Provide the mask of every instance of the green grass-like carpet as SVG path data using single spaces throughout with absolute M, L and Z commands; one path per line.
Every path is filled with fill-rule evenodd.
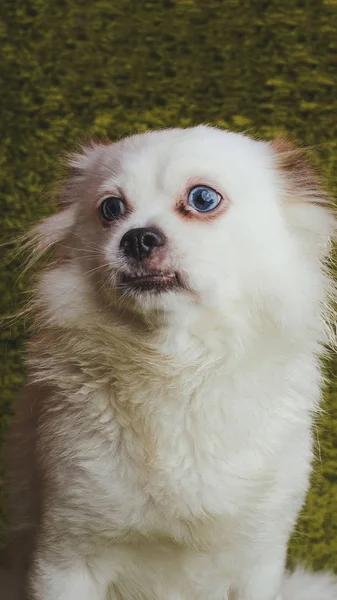
M 337 192 L 337 129 L 336 125 L 337 39 L 337 0 L 132 0 L 11 0 L 0 5 L 1 91 L 0 127 L 1 131 L 0 173 L 1 238 L 6 241 L 50 210 L 45 192 L 53 179 L 59 154 L 71 148 L 83 136 L 108 136 L 113 140 L 128 133 L 169 126 L 185 126 L 206 122 L 270 138 L 277 133 L 289 133 L 300 142 L 312 146 L 316 162 L 331 191 Z M 307 503 L 290 546 L 289 559 L 291 564 L 299 560 L 315 568 L 327 567 L 337 570 L 337 359 L 333 357 L 328 365 L 332 380 L 326 394 L 325 413 L 320 421 L 317 433 L 320 443 L 315 473 Z M 14 399 L 24 379 L 22 352 L 26 334 L 24 321 L 1 326 L 0 383 L 0 441 L 4 436 Z M 21 303 L 29 283 L 29 277 L 19 278 L 20 263 L 18 259 L 9 264 L 4 259 L 0 284 L 0 301 L 2 314 L 12 314 Z M 4 492 L 0 482 L 0 521 L 5 521 Z

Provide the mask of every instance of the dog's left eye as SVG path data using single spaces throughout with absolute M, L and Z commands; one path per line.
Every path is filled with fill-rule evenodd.
M 102 201 L 100 208 L 102 216 L 105 222 L 110 222 L 120 218 L 125 212 L 125 207 L 123 202 L 119 197 L 109 196 Z
M 214 210 L 220 203 L 222 198 L 220 194 L 211 188 L 204 186 L 197 186 L 190 190 L 188 200 L 189 204 L 196 210 L 199 212 L 208 212 Z

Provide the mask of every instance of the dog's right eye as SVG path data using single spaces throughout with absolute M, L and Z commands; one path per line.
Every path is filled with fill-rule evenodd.
M 109 196 L 103 200 L 100 206 L 101 213 L 102 217 L 105 222 L 111 222 L 120 218 L 125 212 L 125 206 L 123 202 L 119 197 Z
M 217 192 L 211 188 L 207 186 L 196 186 L 190 190 L 188 200 L 189 204 L 198 212 L 204 213 L 213 211 L 220 203 L 222 199 L 221 195 Z

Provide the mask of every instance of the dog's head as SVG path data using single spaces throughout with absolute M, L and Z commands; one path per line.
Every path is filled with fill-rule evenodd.
M 317 310 L 317 302 L 324 301 L 321 266 L 328 252 L 331 238 L 334 234 L 334 220 L 315 177 L 303 158 L 303 153 L 284 140 L 265 143 L 245 136 L 203 126 L 190 129 L 174 129 L 136 135 L 113 144 L 92 144 L 70 158 L 71 174 L 64 191 L 65 209 L 42 223 L 36 231 L 41 248 L 56 244 L 63 259 L 59 268 L 64 271 L 76 270 L 76 282 L 79 277 L 94 300 L 115 311 L 123 310 L 147 316 L 155 313 L 178 321 L 188 314 L 203 314 L 223 322 L 228 329 L 245 331 L 248 323 L 258 327 L 262 319 L 291 327 Z M 59 282 L 58 294 L 65 300 L 68 293 Z M 73 300 L 79 309 L 81 301 Z M 45 288 L 52 285 L 49 278 Z

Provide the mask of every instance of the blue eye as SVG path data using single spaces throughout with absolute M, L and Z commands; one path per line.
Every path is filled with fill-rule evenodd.
M 193 208 L 199 212 L 207 212 L 211 211 L 217 207 L 221 201 L 221 197 L 219 193 L 212 189 L 206 186 L 198 186 L 191 189 L 188 198 L 188 202 Z

